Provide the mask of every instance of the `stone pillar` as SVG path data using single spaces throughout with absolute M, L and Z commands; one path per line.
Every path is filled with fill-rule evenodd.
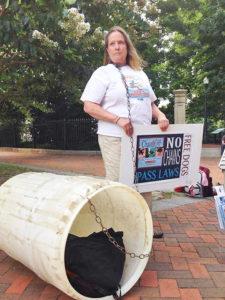
M 186 118 L 186 108 L 187 94 L 187 90 L 185 89 L 174 90 L 175 97 L 174 112 L 174 124 L 185 124 Z

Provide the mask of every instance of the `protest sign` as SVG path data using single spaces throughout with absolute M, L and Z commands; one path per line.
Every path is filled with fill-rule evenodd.
M 177 124 L 175 125 L 170 125 L 168 131 L 162 132 L 157 125 L 146 126 L 140 125 L 134 126 L 133 145 L 133 152 L 130 138 L 124 134 L 122 138 L 121 153 L 120 176 L 120 182 L 132 186 L 138 185 L 139 192 L 146 192 L 156 190 L 165 190 L 171 188 L 193 184 L 196 180 L 199 167 L 202 142 L 202 136 L 203 124 Z M 134 164 L 136 169 L 134 172 Z

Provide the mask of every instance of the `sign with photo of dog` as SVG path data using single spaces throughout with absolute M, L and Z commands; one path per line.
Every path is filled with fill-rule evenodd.
M 200 162 L 201 147 L 202 141 L 202 132 L 203 128 L 202 124 L 177 124 L 175 125 L 170 125 L 168 130 L 164 132 L 160 131 L 157 125 L 145 126 L 138 125 L 134 127 L 133 144 L 133 151 L 131 148 L 131 141 L 129 137 L 124 134 L 122 138 L 121 155 L 120 182 L 124 183 L 130 186 L 138 186 L 138 191 L 143 192 L 158 190 L 163 190 L 180 186 L 184 186 L 193 183 L 197 175 Z

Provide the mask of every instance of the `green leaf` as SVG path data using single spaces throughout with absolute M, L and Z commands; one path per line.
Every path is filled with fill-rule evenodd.
M 65 0 L 65 4 L 70 5 L 74 4 L 76 1 L 77 0 Z
M 9 6 L 9 0 L 7 0 L 5 6 L 5 8 L 8 8 Z

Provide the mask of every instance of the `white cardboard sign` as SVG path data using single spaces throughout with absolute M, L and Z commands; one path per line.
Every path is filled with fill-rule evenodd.
M 124 134 L 122 138 L 121 149 L 120 178 L 120 182 L 132 187 L 135 187 L 134 181 L 135 175 L 139 192 L 147 192 L 155 190 L 167 190 L 179 186 L 183 186 L 193 184 L 196 182 L 199 168 L 202 143 L 203 124 L 175 124 L 169 126 L 168 130 L 163 132 L 159 129 L 158 125 L 152 125 L 148 126 L 138 125 L 134 126 L 133 142 L 134 150 L 132 154 L 130 138 Z M 134 172 L 134 162 L 135 160 L 136 172 Z

